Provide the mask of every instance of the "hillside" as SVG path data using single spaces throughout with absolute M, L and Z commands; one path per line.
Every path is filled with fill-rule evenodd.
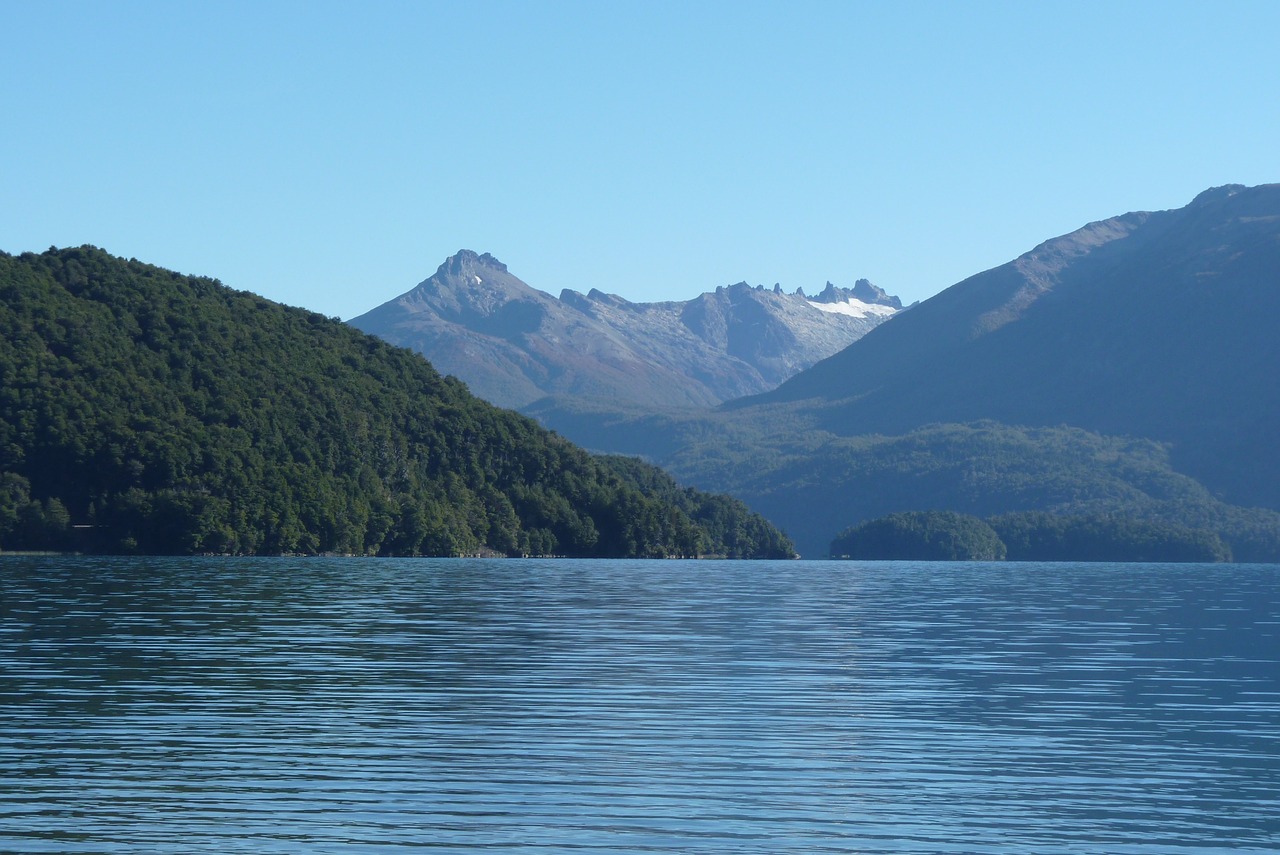
M 1134 213 L 1099 222 L 1043 244 L 1014 261 L 961 282 L 771 392 L 735 402 L 734 408 L 785 402 L 813 414 L 820 425 L 839 434 L 898 433 L 926 424 L 986 419 L 1029 426 L 1073 425 L 1103 434 L 1145 437 L 1170 444 L 1173 464 L 1234 503 L 1280 507 L 1280 456 L 1274 443 L 1280 409 L 1280 185 L 1253 187 L 1228 186 L 1204 192 L 1185 208 L 1153 213 Z
M 901 309 L 900 301 L 863 279 L 850 290 L 830 285 L 814 297 L 739 283 L 683 301 L 638 304 L 593 288 L 587 295 L 564 289 L 558 298 L 528 286 L 491 255 L 462 250 L 445 261 L 434 274 L 407 293 L 349 321 L 354 327 L 423 353 L 441 372 L 461 378 L 475 394 L 499 405 L 524 408 L 548 396 L 651 406 L 711 406 L 729 399 L 765 391 L 847 345 Z
M 596 406 L 530 408 L 543 422 L 591 449 L 639 455 L 659 463 L 687 483 L 733 493 L 787 529 L 805 556 L 823 555 L 834 534 L 856 523 L 902 511 L 949 510 L 982 516 L 1037 510 L 1076 515 L 1117 515 L 1206 529 L 1219 533 L 1237 560 L 1280 561 L 1280 453 L 1274 439 L 1280 415 L 1280 185 L 1208 190 L 1183 209 L 1117 216 L 1044 243 L 1014 261 L 958 283 L 766 394 L 733 401 L 716 410 L 624 411 Z
M 458 381 L 442 376 L 418 355 L 367 336 L 335 320 L 225 288 L 215 280 L 189 277 L 84 247 L 0 258 L 0 547 L 160 553 L 555 554 L 574 556 L 790 555 L 787 539 L 736 500 L 685 490 L 651 467 L 593 457 L 527 419 L 476 400 Z
M 1210 530 L 1220 534 L 1236 561 L 1280 561 L 1280 511 L 1230 505 L 1172 465 L 1167 445 L 1131 437 L 1113 437 L 1066 426 L 1035 428 L 1004 425 L 993 421 L 928 425 L 897 435 L 876 434 L 841 436 L 817 426 L 815 415 L 775 404 L 744 411 L 687 410 L 658 413 L 595 411 L 560 412 L 553 424 L 559 432 L 595 443 L 594 447 L 655 460 L 685 483 L 730 493 L 786 530 L 803 558 L 823 558 L 834 535 L 851 525 L 906 510 L 946 510 L 984 517 L 1035 510 L 1070 516 L 1115 516 Z

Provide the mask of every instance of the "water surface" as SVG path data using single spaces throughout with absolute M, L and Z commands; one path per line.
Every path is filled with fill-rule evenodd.
M 256 559 L 0 558 L 0 852 L 404 852 L 417 849 L 568 852 L 1149 853 L 1275 852 L 1280 839 L 1280 566 L 1248 566 Z

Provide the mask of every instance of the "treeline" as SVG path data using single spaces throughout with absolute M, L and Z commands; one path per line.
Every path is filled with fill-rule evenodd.
M 653 466 L 596 458 L 518 414 L 493 408 L 407 350 L 393 347 L 331 319 L 226 288 L 215 280 L 186 276 L 86 247 L 0 258 L 0 548 L 154 553 L 452 555 L 476 554 L 655 557 L 719 554 L 735 557 L 791 557 L 788 539 L 736 500 L 684 491 Z
M 831 542 L 831 557 L 870 560 L 924 560 L 957 561 L 984 560 L 1120 562 L 1185 562 L 1208 563 L 1232 561 L 1231 551 L 1216 532 L 1163 522 L 1108 516 L 1061 516 L 1040 512 L 1007 513 L 984 520 L 974 516 L 947 511 L 900 512 L 846 529 Z
M 650 500 L 641 513 L 652 515 L 660 515 L 662 503 L 676 507 L 698 523 L 700 530 L 697 554 L 715 557 L 740 558 L 758 555 L 773 558 L 795 558 L 795 549 L 790 539 L 758 514 L 747 513 L 745 505 L 737 499 L 721 494 L 709 493 L 681 486 L 665 471 L 635 458 L 622 456 L 606 456 L 601 459 L 628 482 L 637 485 Z

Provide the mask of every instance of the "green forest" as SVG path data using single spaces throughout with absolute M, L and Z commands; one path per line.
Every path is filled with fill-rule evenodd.
M 837 436 L 816 426 L 788 404 L 754 412 L 749 420 L 737 411 L 636 413 L 614 418 L 605 439 L 593 437 L 607 421 L 602 414 L 582 410 L 551 425 L 593 447 L 613 447 L 657 461 L 683 483 L 736 496 L 789 532 L 804 557 L 824 557 L 834 536 L 851 525 L 906 510 L 950 510 L 985 519 L 1005 514 L 1040 511 L 1063 517 L 1129 519 L 1217 533 L 1236 562 L 1280 562 L 1280 511 L 1230 504 L 1172 465 L 1169 445 L 1138 437 L 1106 436 L 1071 426 L 1037 427 L 1007 425 L 991 421 L 927 425 L 900 435 Z
M 978 561 L 1004 560 L 1007 555 L 1006 547 L 992 527 L 978 518 L 949 511 L 926 511 L 897 513 L 852 527 L 838 535 L 831 544 L 830 553 L 833 558 L 871 560 Z
M 1064 516 L 1040 512 L 1009 513 L 986 519 L 949 511 L 900 512 L 850 527 L 833 539 L 829 553 L 836 558 L 873 560 L 982 561 L 1189 562 L 1210 563 L 1232 561 L 1231 551 L 1216 532 L 1164 522 L 1113 516 Z
M 458 380 L 440 375 L 419 355 L 386 344 L 330 318 L 225 287 L 216 280 L 188 276 L 85 247 L 0 257 L 0 549 L 168 554 L 547 555 L 565 556 L 786 558 L 795 552 L 788 538 L 737 500 L 682 488 L 664 472 L 632 459 L 594 457 L 525 417 L 476 400 Z

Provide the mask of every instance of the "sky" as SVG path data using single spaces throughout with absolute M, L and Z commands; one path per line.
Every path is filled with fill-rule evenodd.
M 364 2 L 81 2 L 0 0 L 0 249 L 11 254 L 86 244 L 347 320 L 406 292 L 460 248 L 492 253 L 532 287 L 551 292 L 597 288 L 636 301 L 684 299 L 738 281 L 814 291 L 867 278 L 910 304 L 1094 220 L 1132 211 L 1179 208 L 1208 186 L 1280 182 L 1280 3 L 1274 2 L 753 2 L 555 2 Z

